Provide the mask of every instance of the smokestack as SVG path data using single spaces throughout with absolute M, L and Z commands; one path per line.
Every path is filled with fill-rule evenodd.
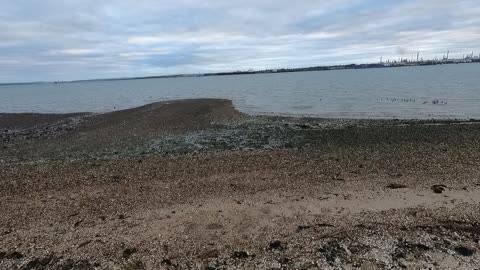
M 417 52 L 417 60 L 416 60 L 418 63 L 419 59 L 419 52 Z
M 449 57 L 449 51 L 447 51 L 447 55 L 446 58 L 448 61 Z

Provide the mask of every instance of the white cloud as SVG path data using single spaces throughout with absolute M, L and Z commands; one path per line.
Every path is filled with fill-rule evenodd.
M 138 45 L 143 45 L 163 43 L 207 43 L 222 42 L 239 40 L 248 38 L 242 35 L 224 33 L 200 32 L 185 32 L 183 33 L 174 33 L 160 34 L 148 36 L 135 36 L 127 38 L 127 43 Z
M 53 50 L 49 51 L 48 55 L 55 55 L 74 56 L 86 56 L 90 55 L 97 54 L 99 51 L 92 49 L 63 49 L 61 50 Z

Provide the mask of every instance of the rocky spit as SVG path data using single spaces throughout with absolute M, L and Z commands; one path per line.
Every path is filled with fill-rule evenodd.
M 177 269 L 480 269 L 480 126 L 478 121 L 432 121 L 354 120 L 249 116 L 236 111 L 228 100 L 200 99 L 156 103 L 137 108 L 101 114 L 84 113 L 63 115 L 35 114 L 0 114 L 0 269 L 54 269 L 63 270 L 118 269 L 122 270 Z

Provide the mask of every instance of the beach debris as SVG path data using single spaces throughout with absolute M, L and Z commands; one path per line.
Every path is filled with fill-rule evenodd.
M 273 241 L 269 244 L 269 249 L 272 250 L 276 250 L 280 251 L 284 250 L 284 247 L 281 241 L 277 240 Z
M 390 189 L 398 189 L 407 188 L 407 186 L 403 184 L 396 183 L 392 183 L 386 186 L 386 187 Z
M 471 248 L 463 246 L 459 246 L 454 249 L 454 251 L 463 256 L 473 256 L 475 252 L 475 250 Z
M 249 256 L 248 252 L 242 251 L 235 251 L 232 256 L 234 258 L 241 259 L 245 259 L 249 257 L 250 255 Z
M 443 192 L 444 190 L 445 192 L 446 186 L 444 185 L 434 185 L 430 188 L 434 191 L 432 192 L 439 194 Z

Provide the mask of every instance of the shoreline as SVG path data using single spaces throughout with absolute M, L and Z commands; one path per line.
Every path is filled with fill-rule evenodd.
M 191 101 L 220 101 L 229 103 L 233 110 L 249 118 L 262 118 L 292 121 L 299 120 L 316 122 L 314 121 L 362 122 L 383 123 L 387 124 L 391 122 L 412 123 L 412 124 L 421 123 L 471 123 L 480 122 L 480 119 L 466 117 L 466 118 L 397 118 L 393 117 L 389 118 L 373 117 L 374 118 L 320 117 L 316 115 L 302 114 L 288 114 L 263 112 L 255 113 L 248 113 L 242 112 L 234 106 L 232 100 L 211 98 L 197 98 L 195 99 L 186 99 L 168 100 L 151 103 L 131 108 L 102 112 L 79 112 L 57 113 L 17 112 L 13 113 L 5 112 L 0 112 L 0 129 L 16 128 L 13 123 L 17 124 L 19 128 L 30 128 L 35 127 L 35 123 L 44 124 L 54 124 L 55 121 L 59 121 L 75 117 L 84 117 L 104 115 L 108 115 L 114 113 L 128 112 L 133 110 L 137 110 L 146 107 L 151 107 L 172 104 L 176 104 L 180 102 Z M 25 127 L 25 122 L 29 122 Z
M 21 82 L 5 83 L 0 83 L 0 86 L 33 84 L 44 83 L 73 83 L 80 82 L 103 81 L 139 80 L 144 79 L 164 79 L 184 77 L 200 77 L 223 76 L 253 75 L 258 74 L 276 74 L 302 72 L 308 72 L 352 70 L 372 69 L 379 68 L 390 68 L 413 67 L 421 67 L 456 64 L 471 64 L 480 63 L 480 58 L 470 62 L 458 59 L 452 59 L 446 61 L 428 60 L 417 63 L 408 62 L 404 63 L 399 62 L 391 65 L 386 65 L 386 62 L 382 63 L 347 64 L 345 65 L 317 66 L 298 68 L 289 68 L 271 69 L 252 71 L 227 72 L 194 74 L 179 74 L 167 75 L 151 76 L 137 77 L 115 78 L 81 79 L 80 80 L 60 81 Z
M 33 125 L 32 119 L 22 119 L 22 130 L 4 130 L 17 119 L 3 120 L 0 113 L 0 195 L 3 199 L 0 209 L 0 269 L 120 269 L 124 270 L 179 269 L 395 269 L 403 268 L 475 269 L 480 263 L 480 130 L 480 121 L 465 122 L 449 121 L 340 120 L 278 117 L 254 117 L 238 112 L 229 100 L 201 99 L 151 104 L 136 108 L 102 114 L 73 115 L 66 118 L 44 118 L 40 126 Z

